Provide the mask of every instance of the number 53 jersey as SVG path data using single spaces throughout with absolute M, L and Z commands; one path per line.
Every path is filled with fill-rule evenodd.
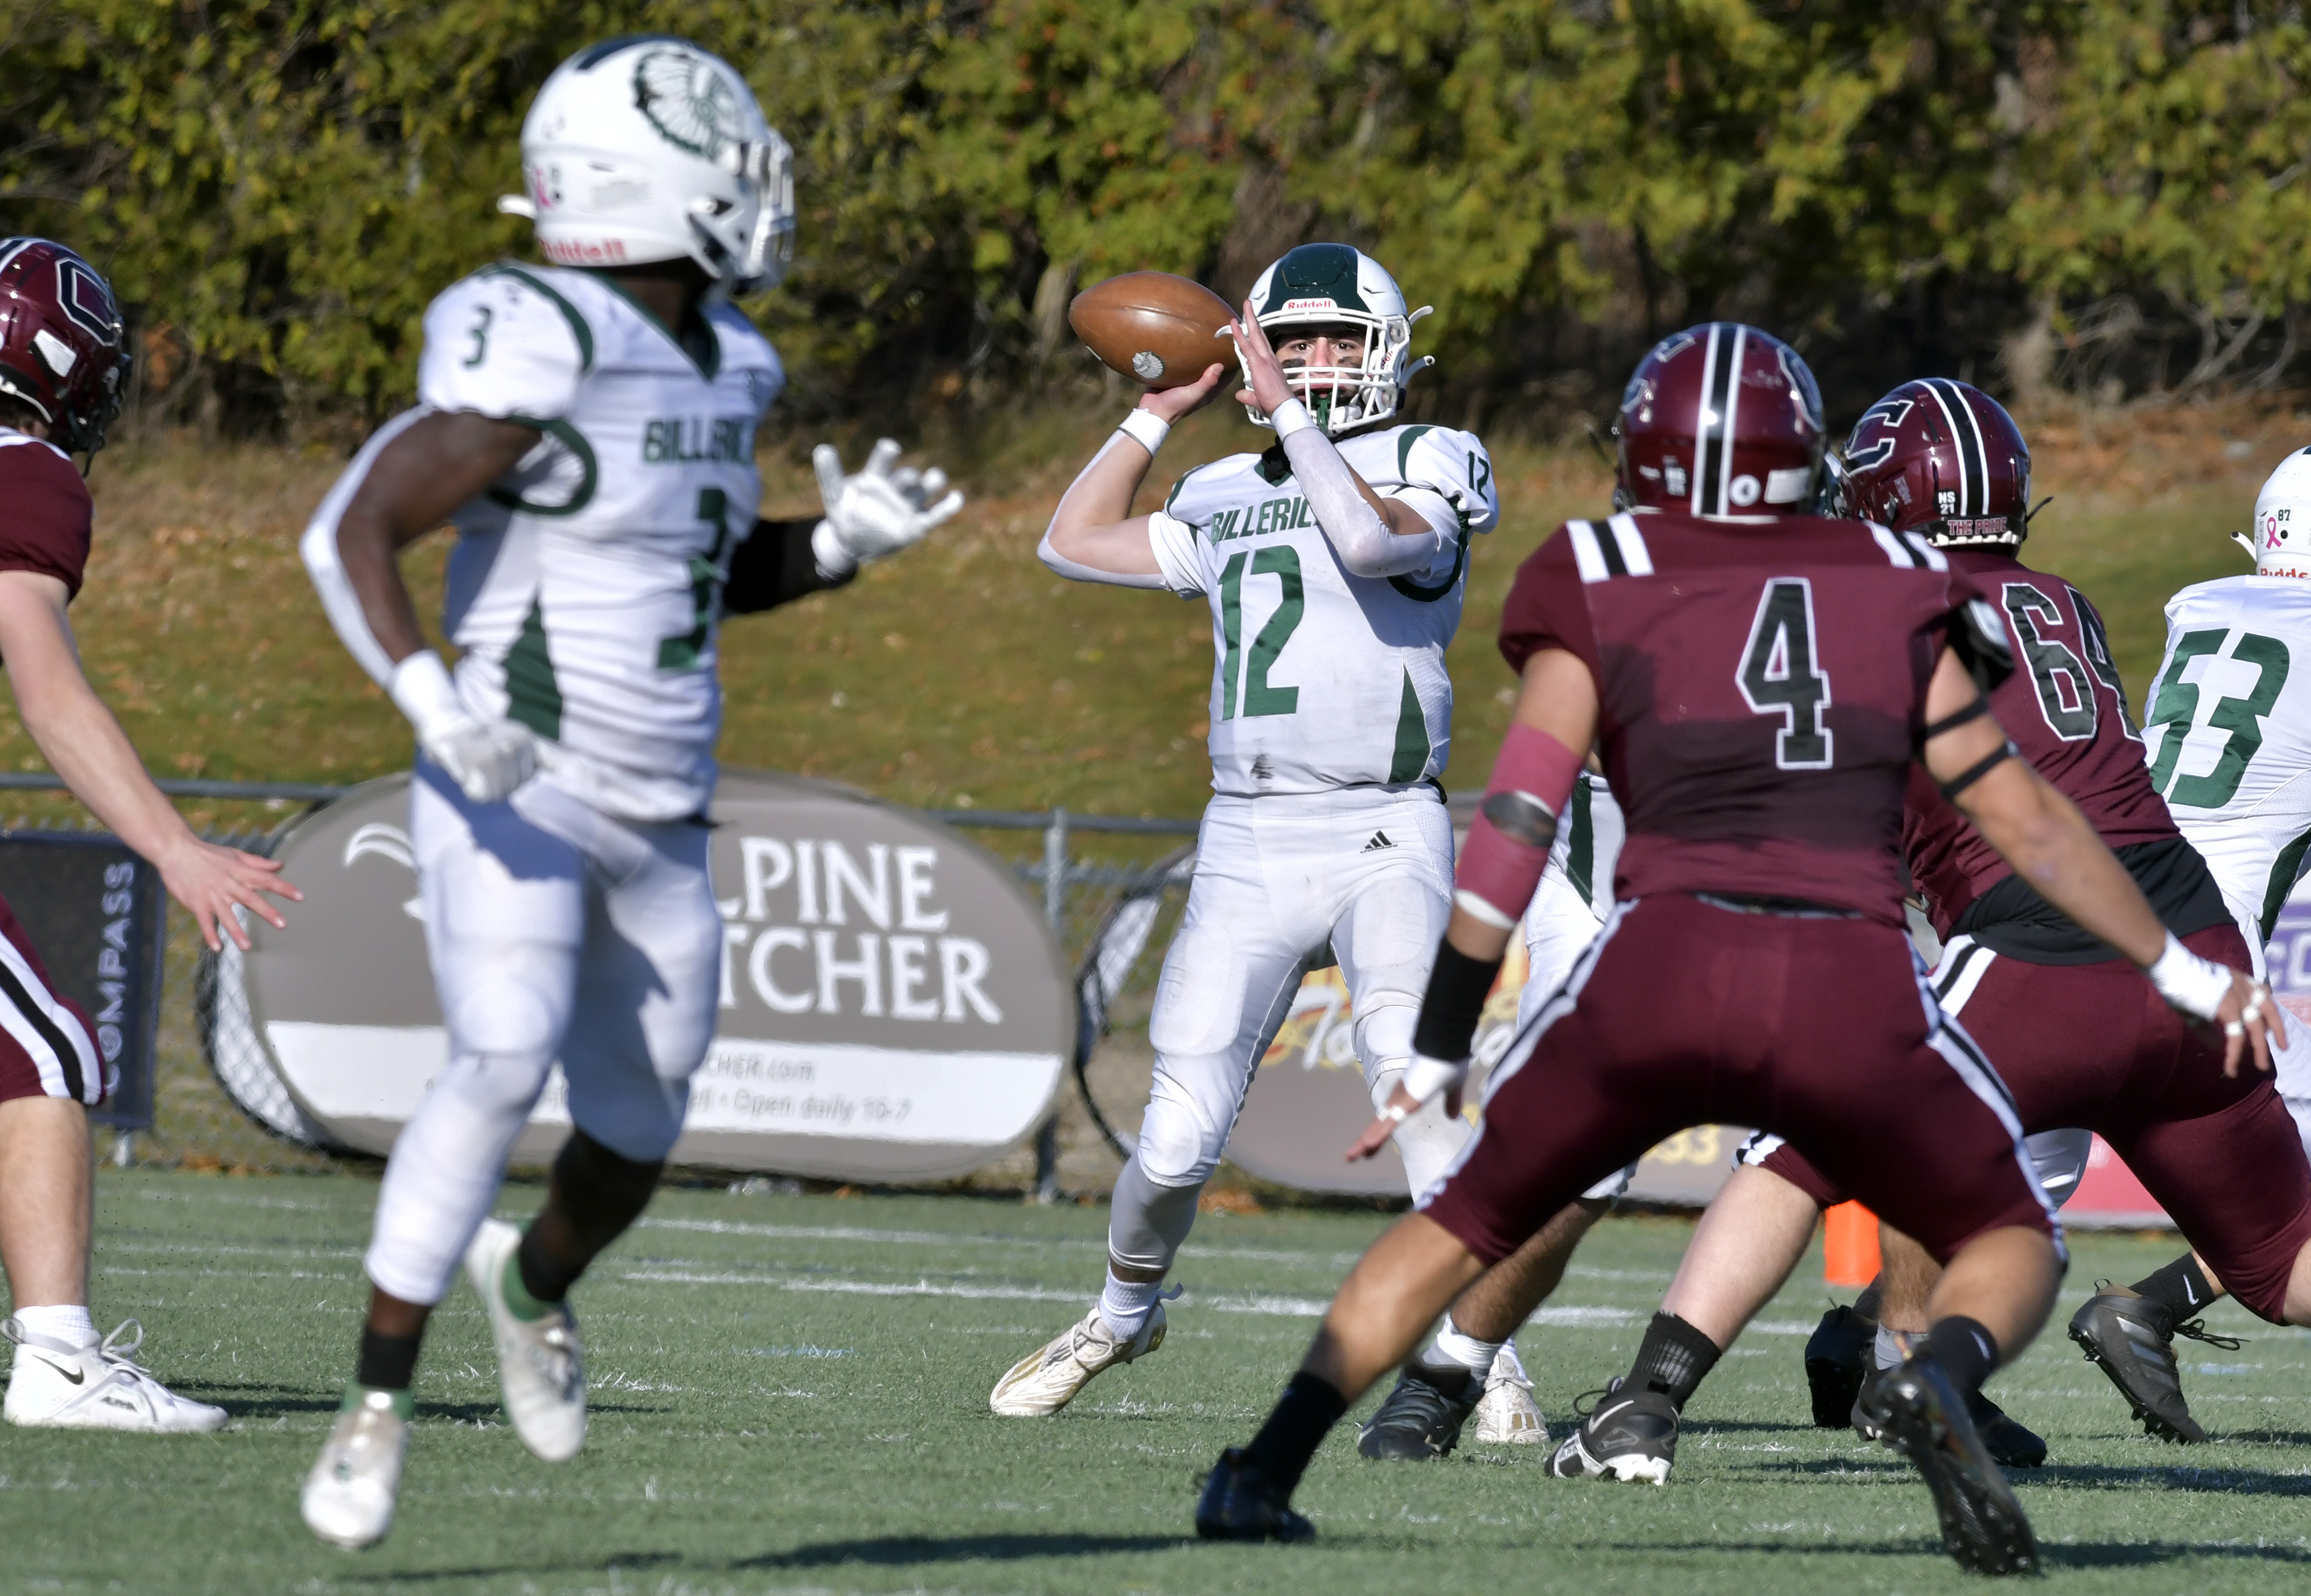
M 508 476 L 452 514 L 460 538 L 449 563 L 445 626 L 461 650 L 457 685 L 469 710 L 520 721 L 550 743 L 543 778 L 606 814 L 646 823 L 702 813 L 713 788 L 720 705 L 715 652 L 720 589 L 734 545 L 753 531 L 761 490 L 753 446 L 758 423 L 784 384 L 776 353 L 744 317 L 726 305 L 706 311 L 712 345 L 702 363 L 606 277 L 571 269 L 500 265 L 456 283 L 428 308 L 418 387 L 423 406 L 519 421 L 545 435 Z
M 2311 581 L 2243 575 L 2193 585 L 2176 593 L 2165 608 L 2170 632 L 2145 717 L 2151 779 L 2181 829 L 2206 859 L 2260 964 L 2279 912 L 2311 856 Z
M 1216 658 L 1208 715 L 1214 790 L 1230 796 L 1316 793 L 1349 786 L 1411 784 L 1437 777 L 1448 758 L 1452 693 L 1443 659 L 1462 611 L 1471 534 L 1491 531 L 1499 513 L 1490 460 L 1473 434 L 1441 427 L 1407 424 L 1347 438 L 1336 445 L 1347 464 L 1380 495 L 1411 505 L 1441 534 L 1428 568 L 1391 577 L 1356 577 L 1344 568 L 1313 515 L 1281 447 L 1225 458 L 1184 475 L 1151 525 L 1150 539 L 1167 584 L 1184 597 L 1207 597 L 1212 611 Z

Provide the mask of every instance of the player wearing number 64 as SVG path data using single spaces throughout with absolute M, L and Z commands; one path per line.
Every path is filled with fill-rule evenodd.
M 541 1461 L 566 1461 L 584 1441 L 586 1387 L 570 1286 L 649 1201 L 712 1034 L 724 935 L 707 876 L 707 824 L 720 710 L 715 638 L 724 615 L 756 612 L 848 580 L 860 563 L 909 546 L 962 505 L 937 472 L 894 471 L 900 446 L 885 439 L 856 476 L 824 445 L 815 453 L 824 516 L 759 520 L 755 429 L 784 383 L 776 353 L 729 301 L 780 280 L 795 224 L 789 152 L 735 69 L 686 40 L 653 34 L 608 40 L 563 62 L 533 101 L 520 137 L 524 193 L 499 208 L 533 219 L 545 265 L 500 263 L 454 284 L 428 308 L 416 406 L 371 437 L 311 520 L 302 550 L 329 616 L 352 654 L 412 721 L 419 748 L 410 825 L 427 940 L 449 1036 L 449 1060 L 392 1151 L 365 1268 L 375 1288 L 345 1405 L 303 1490 L 304 1521 L 319 1538 L 350 1548 L 381 1538 L 394 1514 L 420 1337 L 462 1260 L 489 1313 L 511 1426 Z M 507 1157 L 558 1059 L 576 1130 L 557 1157 L 545 1208 L 525 1233 L 488 1219 Z M 454 676 L 423 641 L 396 554 L 447 519 L 459 535 L 449 568 L 446 630 L 464 652 Z
M 1226 369 L 1215 361 L 1196 381 L 1145 394 L 1058 504 L 1040 554 L 1048 566 L 1074 580 L 1167 591 L 1209 604 L 1216 654 L 1208 715 L 1214 779 L 1186 914 L 1163 969 L 1150 1027 L 1156 1073 L 1138 1144 L 1114 1190 L 1104 1289 L 1082 1320 L 1005 1373 L 990 1400 L 997 1415 L 1054 1414 L 1100 1371 L 1156 1351 L 1165 1331 L 1161 1285 L 1193 1222 L 1199 1190 L 1217 1165 L 1250 1081 L 1310 961 L 1329 947 L 1348 984 L 1360 1060 L 1378 1105 L 1411 1063 L 1414 1024 L 1435 945 L 1450 912 L 1453 842 L 1438 781 L 1448 754 L 1452 696 L 1443 655 L 1460 621 L 1471 536 L 1494 528 L 1498 505 L 1485 448 L 1467 432 L 1400 423 L 1416 312 L 1380 264 L 1345 245 L 1312 244 L 1293 249 L 1261 275 L 1232 331 L 1243 380 L 1236 397 L 1275 442 L 1189 469 L 1155 514 L 1132 515 L 1132 502 L 1172 423 L 1220 395 Z M 1467 1132 L 1438 1105 L 1397 1127 L 1395 1140 L 1416 1193 L 1441 1174 Z

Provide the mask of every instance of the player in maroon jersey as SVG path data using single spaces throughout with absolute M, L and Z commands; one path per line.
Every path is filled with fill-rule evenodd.
M 1312 1531 L 1288 1499 L 1321 1436 L 1373 1380 L 1402 1359 L 1455 1295 L 1600 1178 L 1681 1127 L 1718 1120 L 1757 1124 L 1791 1138 L 1840 1182 L 1946 1260 L 1928 1338 L 1887 1385 L 1885 1430 L 1932 1486 L 1949 1550 L 1968 1568 L 2008 1574 L 2036 1566 L 2028 1519 L 1967 1420 L 1967 1397 L 2042 1325 L 2062 1268 L 2058 1230 L 2019 1148 L 2019 1129 L 1996 1075 L 1935 1003 L 1902 925 L 1901 800 L 1913 759 L 2044 894 L 2143 968 L 2168 1000 L 2228 1025 L 2227 1064 L 2281 1032 L 2266 990 L 2179 946 L 2077 811 L 2017 759 L 1983 696 L 2006 668 L 2005 629 L 1976 585 L 1920 537 L 1806 515 L 1822 443 L 1817 390 L 1794 351 L 1752 328 L 1713 323 L 1656 345 L 1625 390 L 1619 420 L 1622 515 L 1565 526 L 1521 569 L 1504 614 L 1501 647 L 1525 686 L 1459 869 L 1455 916 L 1439 951 L 1405 1088 L 1357 1146 L 1379 1145 L 1389 1121 L 1463 1079 L 1469 1038 L 1509 936 L 1539 879 L 1573 773 L 1593 741 L 1627 816 L 1613 918 L 1493 1074 L 1481 1125 L 1446 1180 L 1370 1250 L 1343 1286 L 1300 1371 L 1251 1446 L 1224 1454 L 1198 1505 L 1205 1537 L 1297 1539 Z
M 264 893 L 297 896 L 270 861 L 201 842 L 153 783 L 123 732 L 83 676 L 65 608 L 80 589 L 92 539 L 92 498 L 68 452 L 94 453 L 118 408 L 126 363 L 121 319 L 108 285 L 77 254 L 44 240 L 0 238 L 0 653 L 23 726 L 74 795 L 159 871 L 169 890 L 194 914 L 213 949 L 220 925 L 245 948 L 248 939 L 230 913 L 237 903 L 281 926 Z M 177 1397 L 135 1364 L 126 1324 L 100 1343 L 87 1308 L 93 1186 L 87 1110 L 109 1094 L 115 1069 L 85 1012 L 56 991 L 20 925 L 0 902 L 0 1252 L 14 1307 L 0 1330 L 15 1347 L 4 1416 L 16 1425 L 156 1432 L 213 1430 L 227 1419 L 223 1409 Z
M 2198 1250 L 2135 1286 L 2104 1291 L 2071 1328 L 2153 1431 L 2180 1441 L 2206 1439 L 2180 1402 L 2170 1345 L 2176 1325 L 2225 1288 L 2266 1321 L 2311 1321 L 2311 1172 L 2291 1119 L 2268 1077 L 2223 1073 L 2218 1039 L 2150 997 L 2117 950 L 2080 929 L 2036 893 L 1929 782 L 1913 779 L 1904 819 L 1905 850 L 1944 951 L 1932 979 L 1938 1002 L 1996 1063 L 2028 1132 L 2089 1129 L 2112 1144 Z M 1846 512 L 1925 539 L 1985 592 L 2005 615 L 2020 667 L 1990 696 L 1993 710 L 2036 772 L 2080 809 L 2184 946 L 2228 967 L 2249 967 L 2249 952 L 2205 863 L 2176 827 L 2154 787 L 2097 614 L 2068 582 L 2021 564 L 2030 458 L 2019 430 L 1994 400 L 1962 382 L 1934 379 L 1902 384 L 1864 414 L 1849 440 L 1840 497 Z M 1669 1381 L 1644 1350 L 1623 1386 L 1657 1398 L 1584 1423 L 1552 1460 L 1559 1474 L 1618 1474 L 1672 1455 L 1678 1408 L 1746 1323 L 1780 1287 L 1810 1239 L 1819 1209 L 1844 1199 L 1844 1185 L 1778 1137 L 1755 1136 L 1699 1227 L 1661 1308 L 1692 1349 Z M 1914 1240 L 1888 1228 L 1876 1351 L 1879 1369 L 1898 1365 L 1901 1339 L 1923 1332 L 1935 1266 Z M 1844 1315 L 1833 1311 L 1807 1352 L 1817 1422 L 1852 1423 L 1872 1435 L 1875 1385 L 1832 1350 Z M 2045 1446 L 1977 1397 L 1974 1417 L 2009 1462 L 2042 1462 Z M 2140 1321 L 2140 1331 L 2100 1324 L 2113 1314 Z

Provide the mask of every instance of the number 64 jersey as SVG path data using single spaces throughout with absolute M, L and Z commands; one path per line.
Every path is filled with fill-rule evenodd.
M 522 722 L 547 742 L 542 778 L 608 815 L 649 823 L 702 813 L 713 787 L 720 710 L 715 646 L 720 590 L 733 548 L 754 530 L 761 486 L 753 448 L 757 424 L 784 383 L 776 353 L 744 317 L 726 305 L 705 311 L 712 347 L 702 363 L 654 317 L 601 275 L 562 267 L 499 265 L 454 283 L 428 307 L 419 374 L 420 407 L 381 428 L 335 488 L 320 517 L 340 516 L 375 458 L 399 432 L 431 412 L 467 412 L 534 426 L 544 439 L 507 476 L 451 514 L 459 539 L 448 565 L 445 630 L 462 650 L 455 682 L 469 711 Z
M 2193 585 L 2167 603 L 2168 640 L 2145 716 L 2150 776 L 2181 829 L 2206 859 L 2260 966 L 2280 908 L 2311 859 L 2311 581 L 2243 575 Z

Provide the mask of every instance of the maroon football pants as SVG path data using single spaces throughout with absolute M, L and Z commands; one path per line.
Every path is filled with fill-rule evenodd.
M 2235 1078 L 2222 1074 L 2222 1037 L 2213 1026 L 2189 1023 L 2124 959 L 2081 965 L 2042 965 L 2001 956 L 1965 938 L 1953 940 L 1934 976 L 1935 990 L 2007 1084 L 2027 1133 L 2080 1127 L 2099 1134 L 2150 1191 L 2238 1302 L 2263 1319 L 2280 1321 L 2295 1260 L 2311 1235 L 2311 1171 L 2297 1128 L 2271 1081 L 2246 1060 Z M 1826 1206 L 1860 1193 L 1786 1145 L 1760 1162 Z M 2182 938 L 2194 953 L 2244 971 L 2252 968 L 2246 946 L 2235 927 L 2221 924 Z
M 1597 1179 L 1635 1160 L 1667 1135 L 1699 1123 L 1762 1126 L 1806 1148 L 1840 1183 L 1945 1260 L 1973 1236 L 2015 1225 L 2060 1236 L 2019 1143 L 2019 1125 L 1996 1077 L 1942 1018 L 1902 931 L 1856 918 L 1743 912 L 1692 896 L 1669 894 L 1619 905 L 1559 994 L 1538 1014 L 1493 1075 L 1478 1131 L 1421 1208 L 1488 1264 L 1508 1254 Z

